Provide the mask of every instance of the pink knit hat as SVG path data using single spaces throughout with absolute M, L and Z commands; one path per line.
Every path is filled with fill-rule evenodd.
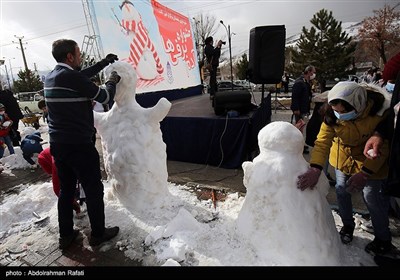
M 394 56 L 385 64 L 383 72 L 383 80 L 386 81 L 391 80 L 395 80 L 399 72 L 400 68 L 400 51 L 398 54 Z

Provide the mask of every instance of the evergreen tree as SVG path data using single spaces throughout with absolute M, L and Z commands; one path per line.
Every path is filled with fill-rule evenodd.
M 339 22 L 333 17 L 332 12 L 322 9 L 314 15 L 310 21 L 313 25 L 309 30 L 303 26 L 302 32 L 296 46 L 297 48 L 293 49 L 292 56 L 293 63 L 288 68 L 289 72 L 299 76 L 307 65 L 312 65 L 316 67 L 317 73 L 317 80 L 321 86 L 322 92 L 325 88 L 326 80 L 332 80 L 336 78 L 344 78 L 349 74 L 353 74 L 354 71 L 352 67 L 353 56 L 356 46 L 352 39 L 341 27 L 342 22 Z
M 14 88 L 15 92 L 23 92 L 38 91 L 42 89 L 43 89 L 43 83 L 40 78 L 38 74 L 36 74 L 30 70 L 29 69 L 26 71 L 21 69 L 18 73 L 18 80 L 14 81 Z
M 245 53 L 244 53 L 239 61 L 239 62 L 236 63 L 236 72 L 239 80 L 245 80 L 247 77 L 247 72 L 249 63 L 247 58 L 247 54 Z

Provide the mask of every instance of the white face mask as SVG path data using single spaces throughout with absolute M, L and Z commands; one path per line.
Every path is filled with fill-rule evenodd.
M 315 79 L 316 75 L 314 72 L 310 77 L 310 81 L 311 80 Z

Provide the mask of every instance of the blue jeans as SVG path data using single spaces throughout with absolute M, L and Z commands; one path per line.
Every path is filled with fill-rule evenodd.
M 391 235 L 389 227 L 389 217 L 390 197 L 383 194 L 382 187 L 385 180 L 368 180 L 363 190 L 363 199 L 369 212 L 374 230 L 375 237 L 382 241 L 391 241 Z M 337 201 L 341 218 L 344 226 L 355 227 L 355 223 L 353 217 L 353 209 L 352 205 L 351 194 L 346 191 L 346 181 L 351 177 L 336 169 L 335 168 L 336 182 L 336 189 Z
M 15 153 L 14 150 L 13 145 L 11 139 L 9 135 L 1 137 L 0 137 L 2 141 L 6 144 L 10 153 L 10 154 L 14 154 Z M 0 148 L 0 158 L 2 158 L 4 154 L 5 148 L 1 147 Z

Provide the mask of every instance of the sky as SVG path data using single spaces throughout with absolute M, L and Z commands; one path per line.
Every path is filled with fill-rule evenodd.
M 200 14 L 215 16 L 218 29 L 215 38 L 220 38 L 227 41 L 227 30 L 219 23 L 221 19 L 228 28 L 228 24 L 232 34 L 232 55 L 237 56 L 249 51 L 249 34 L 251 29 L 258 26 L 275 25 L 286 25 L 286 37 L 300 33 L 303 26 L 309 28 L 312 16 L 323 8 L 333 12 L 333 16 L 338 20 L 344 22 L 358 22 L 368 16 L 372 16 L 374 10 L 383 8 L 385 3 L 393 6 L 398 2 L 394 0 L 358 0 L 354 1 L 342 0 L 331 1 L 327 0 L 271 0 L 248 1 L 222 0 L 215 1 L 201 0 L 187 1 L 177 0 L 161 0 L 160 3 L 192 19 Z M 8 69 L 15 77 L 19 70 L 24 68 L 24 64 L 20 44 L 20 40 L 24 49 L 28 68 L 46 72 L 54 68 L 55 62 L 51 54 L 51 45 L 53 41 L 62 38 L 69 38 L 75 40 L 81 47 L 85 35 L 88 35 L 88 30 L 81 0 L 71 0 L 67 1 L 59 0 L 40 1 L 30 0 L 0 0 L 0 59 L 4 59 Z M 5 76 L 5 66 L 0 66 L 0 74 Z
M 356 226 L 355 237 L 351 245 L 343 245 L 340 241 L 338 231 L 341 226 L 340 218 L 331 208 L 326 198 L 329 187 L 328 179 L 323 174 L 314 190 L 300 191 L 296 186 L 297 176 L 305 172 L 309 166 L 302 154 L 304 143 L 303 134 L 288 122 L 273 122 L 264 127 L 258 135 L 260 153 L 255 159 L 243 163 L 244 176 L 243 181 L 247 191 L 244 197 L 237 193 L 220 194 L 214 204 L 210 196 L 200 200 L 193 188 L 168 182 L 166 150 L 159 124 L 171 108 L 168 100 L 162 98 L 155 107 L 146 109 L 137 104 L 134 96 L 129 89 L 135 88 L 134 69 L 129 73 L 123 72 L 125 62 L 116 62 L 106 69 L 106 73 L 116 70 L 122 76 L 112 109 L 105 113 L 95 113 L 96 127 L 102 142 L 104 163 L 108 178 L 103 181 L 105 188 L 104 194 L 106 226 L 120 226 L 120 232 L 114 239 L 101 245 L 99 250 L 106 251 L 115 246 L 129 258 L 141 261 L 144 266 L 376 266 L 373 259 L 364 249 L 374 236 L 360 229 L 362 217 L 355 214 Z M 20 191 L 18 195 L 14 193 L 4 196 L 1 202 L 0 221 L 0 255 L 7 251 L 42 250 L 58 241 L 57 200 L 52 190 L 51 181 L 16 186 Z M 14 155 L 9 155 L 7 150 L 0 162 L 6 168 L 0 176 L 12 176 L 15 168 L 30 168 L 22 157 L 20 148 L 16 146 Z M 83 247 L 93 250 L 89 245 L 87 237 L 90 233 L 89 222 L 85 211 L 74 217 L 75 227 L 81 230 Z M 48 126 L 42 122 L 39 130 L 44 141 L 48 142 Z M 22 138 L 35 130 L 21 126 Z M 46 220 L 40 224 L 33 211 Z

